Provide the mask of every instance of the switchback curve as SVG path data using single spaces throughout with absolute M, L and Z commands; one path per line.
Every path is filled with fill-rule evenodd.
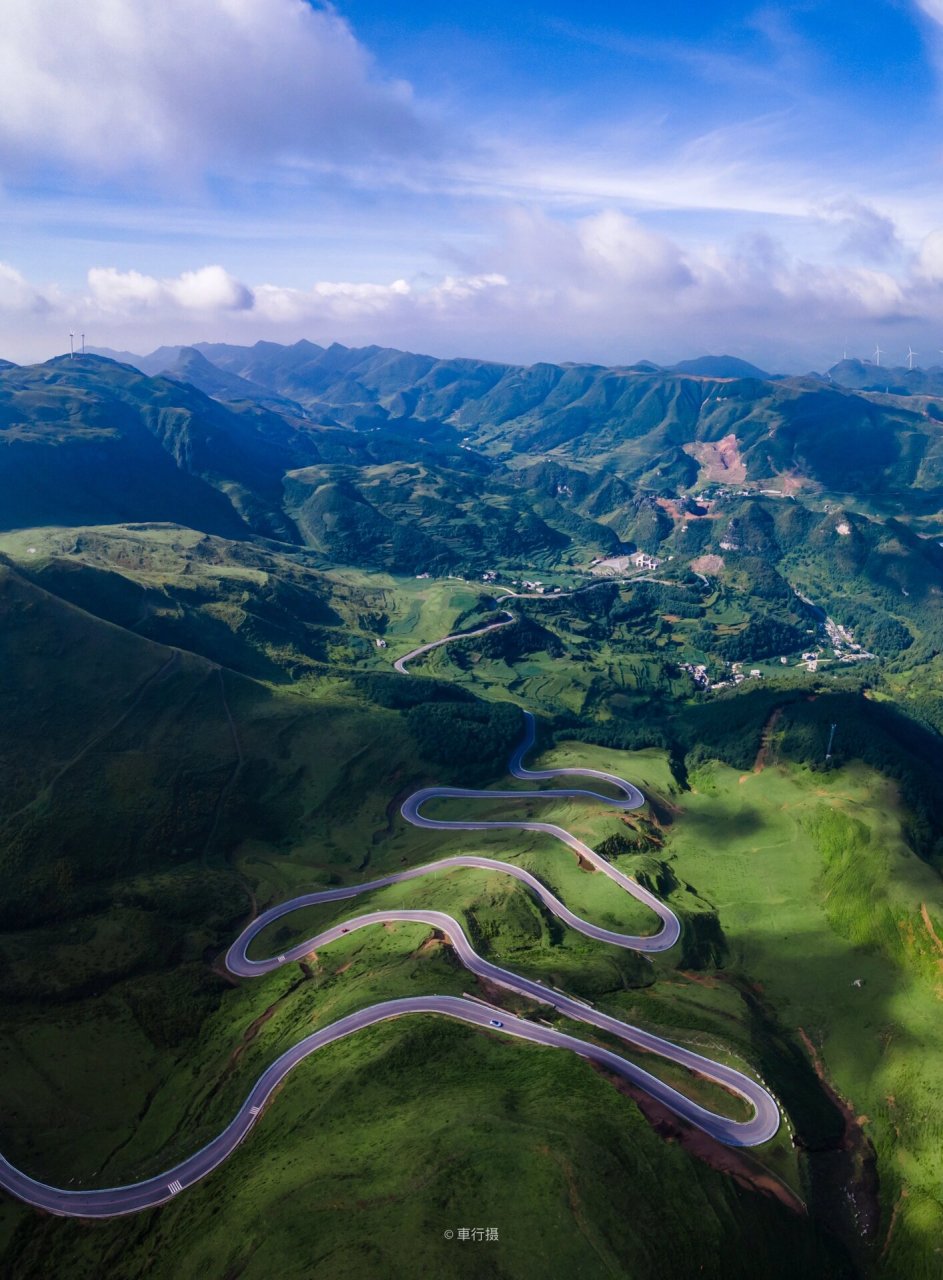
M 377 910 L 347 918 L 275 957 L 253 961 L 247 954 L 252 940 L 272 922 L 303 907 L 353 898 L 365 892 L 448 868 L 471 866 L 501 871 L 520 880 L 561 920 L 591 937 L 622 947 L 651 952 L 669 949 L 680 937 L 680 924 L 672 910 L 561 827 L 533 821 L 461 821 L 426 818 L 419 810 L 435 799 L 544 800 L 554 797 L 585 798 L 623 811 L 640 807 L 645 798 L 632 783 L 602 771 L 578 768 L 527 771 L 522 762 L 535 740 L 535 718 L 525 711 L 525 732 L 509 763 L 509 771 L 520 780 L 550 780 L 560 777 L 588 777 L 621 791 L 619 798 L 584 789 L 540 791 L 480 791 L 447 787 L 428 787 L 411 795 L 402 805 L 403 818 L 419 827 L 454 830 L 513 829 L 535 831 L 560 840 L 654 912 L 662 922 L 658 933 L 639 937 L 602 929 L 575 915 L 532 874 L 512 864 L 470 855 L 458 855 L 359 885 L 304 894 L 263 912 L 243 930 L 226 954 L 226 966 L 235 976 L 250 977 L 273 971 L 352 931 L 389 921 L 424 923 L 446 936 L 466 969 L 491 983 L 526 996 L 642 1050 L 664 1057 L 740 1096 L 753 1107 L 753 1117 L 743 1122 L 711 1112 L 647 1071 L 608 1049 L 469 998 L 430 995 L 381 1002 L 337 1020 L 290 1047 L 258 1077 L 232 1121 L 207 1145 L 166 1172 L 130 1185 L 94 1190 L 61 1189 L 32 1179 L 0 1155 L 0 1186 L 23 1201 L 58 1216 L 104 1218 L 139 1212 L 166 1202 L 222 1164 L 250 1132 L 277 1085 L 310 1054 L 365 1027 L 406 1014 L 435 1013 L 532 1042 L 565 1049 L 598 1063 L 642 1088 L 678 1115 L 729 1146 L 755 1146 L 772 1138 L 779 1128 L 779 1108 L 767 1090 L 740 1071 L 596 1010 L 581 1001 L 488 962 L 475 951 L 458 921 L 442 911 Z M 437 645 L 427 645 L 400 659 L 401 663 Z

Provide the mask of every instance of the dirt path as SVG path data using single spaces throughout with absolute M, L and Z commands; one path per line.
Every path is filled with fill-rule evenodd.
M 761 736 L 761 744 L 754 763 L 753 770 L 755 774 L 760 774 L 769 762 L 769 757 L 773 736 L 783 712 L 783 706 L 777 706 L 773 710 L 763 728 Z
M 212 825 L 201 856 L 205 861 L 212 849 L 220 823 L 225 803 L 233 790 L 244 766 L 244 757 L 237 729 L 226 694 L 224 673 L 221 667 L 216 667 L 216 674 L 218 678 L 222 703 L 227 718 L 235 754 L 235 762 L 231 775 L 218 794 L 214 808 Z
M 943 956 L 943 942 L 937 934 L 933 925 L 925 902 L 921 904 L 921 914 L 928 933 L 940 955 Z
M 118 717 L 96 733 L 78 752 L 59 768 L 33 799 L 5 818 L 3 822 L 4 827 L 37 805 L 44 796 L 48 795 L 62 777 L 79 763 L 96 747 L 110 735 L 122 726 L 136 709 L 152 685 L 160 682 L 168 676 L 179 660 L 180 652 L 175 649 L 163 665 L 157 670 L 146 677 L 137 690 L 132 701 Z

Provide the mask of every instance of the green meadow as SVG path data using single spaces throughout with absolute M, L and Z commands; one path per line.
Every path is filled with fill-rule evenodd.
M 781 1133 L 734 1168 L 727 1151 L 670 1128 L 581 1059 L 427 1016 L 379 1026 L 315 1055 L 278 1092 L 255 1130 L 226 1166 L 158 1212 L 94 1225 L 44 1218 L 8 1200 L 0 1206 L 1 1268 L 18 1276 L 415 1276 L 779 1276 L 934 1277 L 940 1225 L 939 1005 L 943 988 L 943 899 L 937 872 L 915 855 L 906 781 L 862 762 L 870 720 L 855 730 L 849 707 L 881 708 L 852 691 L 808 695 L 783 683 L 726 701 L 671 703 L 671 722 L 638 689 L 612 708 L 594 678 L 612 679 L 608 658 L 568 702 L 566 663 L 488 656 L 469 668 L 439 650 L 412 680 L 382 673 L 389 656 L 483 616 L 477 584 L 371 579 L 371 601 L 390 648 L 368 654 L 371 671 L 339 666 L 297 682 L 261 681 L 129 632 L 4 569 L 0 584 L 20 621 L 2 633 L 3 758 L 12 782 L 3 798 L 4 855 L 19 895 L 1 939 L 0 1086 L 6 1156 L 35 1176 L 67 1186 L 107 1186 L 159 1172 L 219 1131 L 262 1069 L 290 1044 L 350 1011 L 403 994 L 466 992 L 551 1021 L 553 1011 L 477 987 L 444 941 L 419 924 L 368 927 L 271 976 L 238 984 L 224 975 L 219 958 L 252 912 L 306 890 L 358 883 L 457 853 L 483 854 L 525 866 L 584 918 L 632 934 L 653 930 L 654 916 L 550 837 L 533 833 L 415 830 L 398 815 L 405 795 L 431 782 L 527 790 L 503 772 L 520 724 L 512 703 L 532 701 L 533 680 L 548 680 L 538 764 L 601 767 L 637 782 L 650 803 L 633 816 L 563 797 L 437 802 L 439 817 L 553 821 L 596 847 L 671 903 L 685 926 L 679 947 L 650 959 L 563 928 L 510 876 L 471 868 L 438 873 L 280 920 L 255 945 L 273 952 L 356 909 L 424 906 L 454 914 L 483 955 L 765 1080 L 784 1107 Z M 566 736 L 584 702 L 602 728 L 672 739 L 672 750 L 610 748 Z M 737 1099 L 649 1054 L 633 1059 L 709 1106 L 738 1115 Z M 830 771 L 820 767 L 816 735 L 840 702 L 848 746 Z M 353 573 L 331 576 L 334 603 L 366 590 Z M 499 1241 L 460 1241 L 446 1231 L 495 1226 Z M 33 664 L 38 697 L 26 707 L 18 677 Z

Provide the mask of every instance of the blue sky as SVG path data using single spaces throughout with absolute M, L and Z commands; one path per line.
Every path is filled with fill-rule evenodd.
M 332 8 L 286 0 L 87 0 L 80 14 L 64 0 L 6 0 L 0 67 L 0 355 L 31 360 L 63 349 L 71 326 L 97 344 L 136 348 L 199 339 L 368 342 L 510 360 L 669 361 L 705 351 L 730 351 L 779 370 L 825 367 L 847 349 L 867 356 L 878 342 L 893 357 L 914 345 L 923 364 L 943 359 L 943 203 L 940 199 L 943 0 L 803 0 L 788 4 L 525 4 L 509 8 L 487 0 L 450 13 L 442 4 L 349 0 Z

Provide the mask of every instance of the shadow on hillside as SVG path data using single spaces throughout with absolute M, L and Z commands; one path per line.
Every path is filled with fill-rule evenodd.
M 727 933 L 731 962 L 719 976 L 736 988 L 744 1002 L 753 1054 L 769 1087 L 781 1101 L 793 1125 L 805 1171 L 810 1214 L 841 1239 L 861 1267 L 872 1262 L 885 1241 L 890 1207 L 897 1195 L 895 1167 L 885 1146 L 879 1164 L 867 1121 L 858 1121 L 864 1111 L 885 1135 L 896 1128 L 893 1106 L 906 1107 L 906 1098 L 890 1101 L 858 1088 L 858 1096 L 844 1097 L 837 1084 L 860 1080 L 864 1063 L 882 1058 L 892 1044 L 896 1055 L 908 1054 L 919 1045 L 897 1020 L 894 1012 L 908 977 L 874 949 L 859 947 L 833 933 L 808 931 L 778 934 L 774 929 Z

